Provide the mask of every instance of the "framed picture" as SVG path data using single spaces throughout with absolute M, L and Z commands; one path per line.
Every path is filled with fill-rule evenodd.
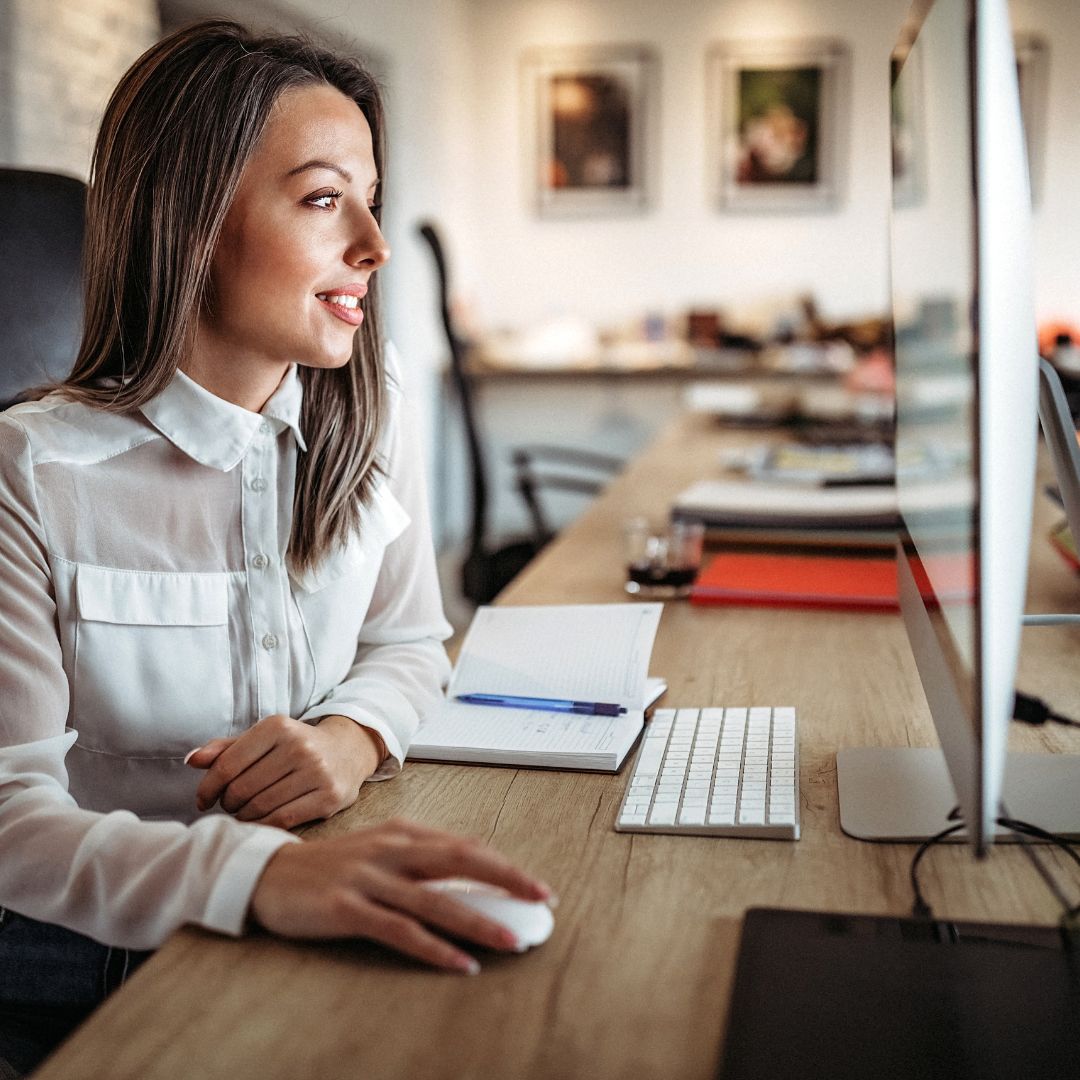
M 1049 68 L 1049 46 L 1044 38 L 1033 34 L 1017 34 L 1014 39 L 1022 116 L 1027 151 L 1032 200 L 1033 205 L 1038 205 L 1041 199 L 1044 180 Z
M 522 68 L 527 140 L 527 172 L 530 197 L 542 217 L 643 211 L 650 203 L 652 184 L 650 163 L 656 159 L 656 59 L 652 51 L 643 47 L 587 47 L 531 50 L 524 55 Z
M 924 93 L 920 50 L 912 50 L 903 62 L 902 70 L 895 59 L 890 59 L 891 131 L 891 165 L 893 185 L 893 205 L 900 207 L 915 206 L 925 198 L 925 153 Z
M 710 128 L 709 141 L 714 149 L 712 160 L 719 205 L 726 210 L 809 210 L 834 207 L 841 200 L 846 136 L 848 89 L 848 50 L 841 41 L 811 39 L 798 41 L 720 43 L 709 51 Z

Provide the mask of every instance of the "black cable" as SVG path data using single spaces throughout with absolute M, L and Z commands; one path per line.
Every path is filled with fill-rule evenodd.
M 964 821 L 959 821 L 949 826 L 922 843 L 919 847 L 911 863 L 909 874 L 914 896 L 912 908 L 912 918 L 932 919 L 932 910 L 922 894 L 918 879 L 918 867 L 923 857 L 929 849 L 942 841 L 949 836 L 964 828 Z M 955 807 L 949 814 L 950 819 L 957 816 L 959 809 Z
M 1066 854 L 1080 867 L 1080 854 L 1073 847 L 1071 842 L 1038 826 L 1017 820 L 1003 817 L 998 819 L 997 823 L 1015 833 L 1022 838 L 1030 836 L 1051 844 Z M 1067 898 L 1037 857 L 1032 846 L 1022 839 L 1021 841 L 1040 874 L 1062 906 L 1065 920 L 1075 919 L 1080 913 L 1080 904 L 1070 905 Z
M 1039 857 L 1028 838 L 1035 838 L 1051 844 L 1062 851 L 1080 867 L 1080 855 L 1073 846 L 1077 843 L 1030 823 L 1007 817 L 1000 817 L 995 823 L 1018 835 L 1022 850 L 1063 909 L 1059 925 L 1066 947 L 1080 953 L 1080 903 L 1070 904 L 1062 889 Z M 928 850 L 962 828 L 964 823 L 960 821 L 947 827 L 921 844 L 912 860 L 909 874 L 914 896 L 911 917 L 929 920 L 933 918 L 932 909 L 923 896 L 918 879 L 918 865 Z M 955 807 L 949 814 L 950 819 L 959 816 L 959 808 Z
M 1049 720 L 1067 726 L 1080 728 L 1080 722 L 1073 719 L 1054 712 L 1049 705 L 1040 698 L 1017 691 L 1014 698 L 1013 719 L 1032 725 L 1040 725 Z

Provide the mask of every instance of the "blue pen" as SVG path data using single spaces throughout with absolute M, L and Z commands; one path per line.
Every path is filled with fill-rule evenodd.
M 617 716 L 627 712 L 626 708 L 617 704 L 596 702 L 590 702 L 534 697 L 472 693 L 457 696 L 456 700 L 468 704 L 520 708 L 588 715 Z

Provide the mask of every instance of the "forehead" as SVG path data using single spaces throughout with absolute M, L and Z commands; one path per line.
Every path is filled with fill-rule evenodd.
M 309 159 L 320 158 L 333 161 L 350 169 L 374 169 L 371 131 L 366 118 L 356 103 L 331 86 L 321 84 L 290 89 L 281 94 L 274 106 L 251 161 L 273 167 L 282 166 L 287 170 Z

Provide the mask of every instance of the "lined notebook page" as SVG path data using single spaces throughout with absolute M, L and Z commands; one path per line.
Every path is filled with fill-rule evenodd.
M 626 729 L 640 727 L 640 713 L 630 719 L 598 717 L 504 708 L 484 708 L 449 702 L 436 720 L 424 723 L 419 740 L 424 746 L 463 749 L 482 749 L 496 752 L 509 751 L 533 753 L 590 754 L 612 752 L 625 738 Z
M 448 691 L 448 698 L 470 693 L 490 693 L 610 702 L 640 710 L 651 651 L 662 610 L 662 604 L 616 604 L 612 605 L 573 605 L 482 608 L 477 612 L 467 634 Z

